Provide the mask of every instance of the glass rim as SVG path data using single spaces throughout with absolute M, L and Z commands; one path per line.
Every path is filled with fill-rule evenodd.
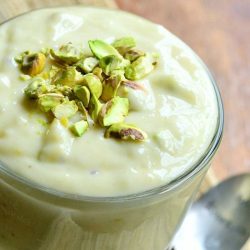
M 212 84 L 216 98 L 217 104 L 217 109 L 218 113 L 217 122 L 214 134 L 212 139 L 207 149 L 193 165 L 189 169 L 173 180 L 163 185 L 152 188 L 148 190 L 130 194 L 126 195 L 114 196 L 90 196 L 65 192 L 51 188 L 45 186 L 35 182 L 25 177 L 18 175 L 15 171 L 11 169 L 4 163 L 0 159 L 0 172 L 2 172 L 9 177 L 13 179 L 19 183 L 30 188 L 48 195 L 56 196 L 56 197 L 73 201 L 90 202 L 95 202 L 116 203 L 128 201 L 133 201 L 148 198 L 155 196 L 164 194 L 176 189 L 184 183 L 188 181 L 198 174 L 210 161 L 216 152 L 220 144 L 222 138 L 224 123 L 224 113 L 222 100 L 221 95 L 215 80 L 211 72 L 206 65 L 198 55 L 185 43 L 185 44 L 195 56 L 204 69 Z M 7 20 L 1 23 L 0 22 L 0 26 L 20 16 L 27 14 L 31 12 L 40 10 L 45 9 L 65 7 L 66 6 L 56 6 L 54 7 L 49 7 L 32 10 L 21 14 Z M 128 13 L 131 15 L 138 16 L 126 11 L 121 10 L 115 10 L 118 11 Z M 106 9 L 108 8 L 102 7 L 90 6 L 96 8 Z M 85 7 L 83 6 L 88 7 L 89 5 L 79 5 Z M 139 17 L 143 19 L 148 20 L 141 16 Z M 70 5 L 77 7 L 78 5 Z M 110 11 L 115 11 L 110 9 Z

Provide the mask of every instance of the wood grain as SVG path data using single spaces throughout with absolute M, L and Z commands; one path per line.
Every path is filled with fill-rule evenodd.
M 121 9 L 129 11 L 145 17 L 155 22 L 162 24 L 190 45 L 200 56 L 205 62 L 214 74 L 222 94 L 225 111 L 225 128 L 223 141 L 212 168 L 215 172 L 210 171 L 211 177 L 211 181 L 215 176 L 220 180 L 232 175 L 244 172 L 250 172 L 250 0 L 194 0 L 190 1 L 178 0 L 173 1 L 169 0 L 156 0 L 152 1 L 138 0 L 117 0 L 118 5 Z

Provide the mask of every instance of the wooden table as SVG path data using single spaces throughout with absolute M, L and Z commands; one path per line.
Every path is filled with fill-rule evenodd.
M 6 1 L 0 1 L 0 22 L 10 17 L 29 10 L 33 8 L 63 4 L 75 4 L 84 3 L 108 6 L 115 8 L 117 3 L 119 8 L 138 14 L 163 25 L 171 31 L 181 38 L 193 48 L 207 64 L 214 74 L 220 88 L 224 102 L 225 110 L 225 129 L 223 142 L 208 176 L 209 183 L 217 181 L 238 173 L 245 172 L 250 172 L 250 0 L 192 0 L 187 1 L 183 0 L 119 0 L 115 2 L 111 0 L 10 0 Z

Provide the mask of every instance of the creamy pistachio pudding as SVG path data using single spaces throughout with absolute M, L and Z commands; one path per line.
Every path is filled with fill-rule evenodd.
M 214 136 L 218 115 L 216 98 L 213 85 L 200 61 L 186 45 L 163 27 L 127 13 L 110 11 L 103 9 L 76 7 L 40 10 L 21 16 L 2 25 L 0 29 L 0 158 L 12 171 L 21 176 L 41 185 L 64 192 L 92 196 L 117 196 L 140 192 L 167 184 L 192 168 L 199 160 L 205 152 Z

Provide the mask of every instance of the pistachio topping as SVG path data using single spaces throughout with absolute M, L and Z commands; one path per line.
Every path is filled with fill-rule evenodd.
M 38 102 L 39 107 L 43 112 L 47 112 L 51 110 L 61 103 L 63 100 L 63 95 L 59 94 L 44 94 L 39 97 Z
M 98 59 L 94 57 L 89 57 L 82 59 L 76 64 L 75 65 L 77 69 L 77 70 L 81 71 L 85 73 L 89 73 L 93 71 L 93 70 L 99 63 Z
M 118 123 L 111 126 L 107 129 L 105 133 L 105 137 L 110 138 L 108 137 L 112 136 L 116 138 L 119 138 L 123 140 L 141 141 L 145 141 L 147 139 L 147 135 L 145 132 L 133 125 L 122 123 Z
M 106 75 L 110 76 L 114 70 L 121 70 L 125 68 L 125 67 L 129 65 L 129 61 L 125 59 L 123 59 L 117 56 L 113 55 L 109 55 L 101 58 L 99 64 L 103 71 Z
M 64 44 L 59 49 L 49 48 L 42 49 L 37 53 L 33 53 L 29 51 L 25 51 L 18 55 L 15 59 L 22 73 L 20 75 L 23 81 L 27 81 L 27 85 L 24 89 L 25 98 L 32 100 L 31 105 L 36 105 L 43 113 L 48 113 L 72 132 L 75 136 L 79 137 L 83 135 L 89 127 L 98 123 L 101 127 L 107 127 L 105 137 L 114 136 L 123 140 L 144 141 L 147 137 L 145 132 L 135 126 L 124 123 L 125 118 L 129 115 L 129 101 L 127 97 L 128 88 L 135 90 L 141 90 L 145 91 L 143 84 L 139 84 L 134 80 L 139 80 L 147 75 L 153 70 L 157 63 L 157 57 L 153 53 L 149 54 L 136 48 L 136 40 L 132 37 L 123 37 L 110 44 L 102 40 L 90 40 L 88 43 L 92 54 L 84 53 L 82 48 L 75 46 L 71 43 Z
M 84 76 L 79 72 L 77 71 L 75 67 L 71 66 L 67 67 L 67 69 L 62 69 L 57 73 L 55 77 L 55 82 L 53 83 L 61 85 L 66 85 L 72 87 L 77 84 L 79 84 L 84 81 L 83 80 Z
M 74 88 L 74 92 L 78 99 L 83 102 L 84 107 L 88 107 L 88 106 L 90 99 L 90 92 L 88 88 L 86 86 L 76 85 Z
M 137 59 L 142 56 L 145 56 L 145 52 L 142 51 L 138 49 L 134 48 L 129 50 L 125 53 L 124 58 L 130 61 L 131 62 L 135 61 Z
M 44 54 L 42 53 L 35 53 L 25 52 L 21 54 L 21 56 L 15 59 L 17 63 L 19 63 L 22 72 L 27 75 L 34 76 L 42 72 L 45 66 L 46 58 Z
M 145 54 L 147 55 L 143 56 L 140 57 L 127 67 L 125 71 L 125 77 L 130 80 L 138 80 L 145 77 L 147 75 L 153 70 L 157 62 L 156 57 L 155 55 L 151 54 Z
M 101 97 L 102 100 L 104 101 L 108 101 L 114 97 L 115 97 L 116 94 L 122 80 L 122 76 L 120 75 L 113 75 L 105 80 L 103 84 L 103 91 Z
M 72 43 L 67 43 L 69 44 L 62 45 L 58 50 L 52 49 L 50 51 L 51 56 L 56 60 L 70 65 L 77 62 L 83 57 L 83 53 L 82 50 L 72 45 Z
M 75 101 L 70 101 L 66 100 L 62 103 L 57 105 L 52 108 L 52 111 L 55 117 L 60 120 L 60 119 L 65 118 L 69 118 L 73 116 L 77 111 L 78 110 L 78 106 L 76 105 Z
M 115 97 L 102 106 L 102 108 L 99 114 L 98 120 L 100 124 L 101 125 L 106 127 L 116 123 L 120 123 L 124 121 L 125 117 L 128 115 L 129 107 L 129 102 L 127 98 L 122 98 L 117 96 Z
M 89 42 L 89 46 L 93 54 L 99 59 L 103 58 L 103 57 L 112 55 L 120 57 L 120 55 L 118 51 L 111 45 L 101 40 L 92 40 L 90 41 Z
M 75 123 L 71 126 L 71 130 L 74 135 L 80 137 L 87 131 L 88 127 L 88 123 L 86 121 L 82 120 L 80 121 L 79 121 Z
M 120 54 L 124 55 L 128 50 L 135 47 L 136 46 L 136 42 L 134 38 L 132 37 L 124 37 L 119 39 L 118 39 L 114 41 L 112 45 L 120 52 Z

